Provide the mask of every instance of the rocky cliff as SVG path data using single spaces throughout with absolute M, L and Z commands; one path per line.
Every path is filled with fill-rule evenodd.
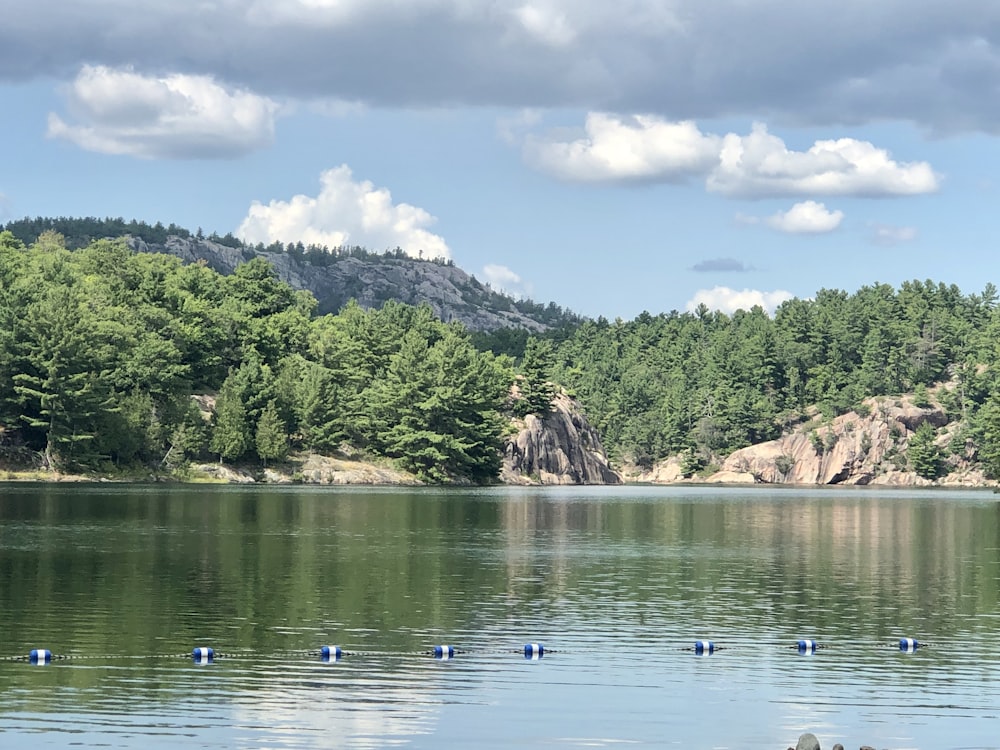
M 552 411 L 542 417 L 531 414 L 516 423 L 520 430 L 506 442 L 501 479 L 505 484 L 616 484 L 622 481 L 621 476 L 611 469 L 597 431 L 587 421 L 578 403 L 563 393 L 554 398 Z
M 471 330 L 494 330 L 502 328 L 522 328 L 531 331 L 543 331 L 562 317 L 573 318 L 572 314 L 552 306 L 544 308 L 533 303 L 525 303 L 496 292 L 456 266 L 404 257 L 369 254 L 362 256 L 345 255 L 327 256 L 323 265 L 314 264 L 304 257 L 282 252 L 259 252 L 246 248 L 238 248 L 204 239 L 170 236 L 164 244 L 148 243 L 136 237 L 129 237 L 128 242 L 134 251 L 172 254 L 189 264 L 201 260 L 220 273 L 229 274 L 240 264 L 260 255 L 273 265 L 279 278 L 295 288 L 309 290 L 318 300 L 320 314 L 335 313 L 352 297 L 364 308 L 377 308 L 390 299 L 413 305 L 427 303 L 444 322 L 459 321 Z M 544 309 L 545 315 L 535 314 Z
M 709 476 L 690 480 L 723 483 L 753 483 L 831 485 L 951 485 L 980 486 L 989 484 L 971 458 L 951 444 L 960 426 L 956 421 L 951 423 L 941 406 L 918 407 L 910 397 L 904 397 L 868 399 L 860 413 L 852 411 L 827 422 L 805 423 L 778 439 L 735 451 L 726 458 L 717 472 Z M 922 478 L 908 468 L 907 453 L 910 441 L 917 429 L 927 421 L 939 431 L 934 443 L 944 455 L 949 455 L 948 472 L 935 481 Z M 652 472 L 635 478 L 641 481 L 666 482 L 685 480 L 678 459 L 672 459 L 657 466 Z

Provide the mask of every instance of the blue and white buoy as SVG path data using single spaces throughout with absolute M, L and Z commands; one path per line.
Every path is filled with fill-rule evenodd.
M 900 651 L 906 653 L 912 653 L 916 652 L 920 645 L 916 639 L 912 638 L 900 638 L 899 645 Z
M 434 658 L 442 660 L 447 660 L 452 659 L 455 655 L 455 648 L 449 645 L 439 645 L 434 647 Z
M 335 646 L 323 645 L 320 650 L 322 661 L 327 662 L 335 662 L 340 660 L 343 654 L 341 647 Z
M 537 660 L 542 658 L 545 650 L 543 644 L 539 643 L 529 643 L 524 645 L 524 655 L 526 659 L 533 660 Z
M 810 639 L 798 640 L 797 646 L 799 654 L 804 655 L 811 655 L 815 654 L 819 644 L 815 641 Z
M 193 661 L 197 664 L 206 664 L 213 663 L 214 659 L 214 649 L 210 647 L 195 647 L 192 653 Z
M 50 651 L 45 649 L 34 649 L 30 651 L 29 660 L 31 664 L 40 666 L 50 664 L 52 659 L 52 655 Z
M 715 650 L 715 643 L 709 640 L 700 640 L 695 642 L 694 650 L 697 655 L 713 654 Z

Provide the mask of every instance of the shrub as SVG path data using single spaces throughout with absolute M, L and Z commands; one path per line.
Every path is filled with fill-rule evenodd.
M 796 462 L 794 457 L 789 454 L 782 454 L 775 459 L 775 467 L 783 476 L 788 474 L 794 466 Z
M 824 452 L 824 447 L 823 440 L 816 431 L 812 431 L 809 435 L 810 441 L 815 451 L 818 455 L 822 455 Z

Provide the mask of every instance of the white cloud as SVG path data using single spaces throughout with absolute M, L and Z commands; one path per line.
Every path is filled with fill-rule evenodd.
M 147 158 L 233 158 L 270 145 L 273 139 L 276 104 L 271 100 L 243 90 L 226 89 L 207 76 L 174 74 L 160 77 L 147 77 L 128 69 L 115 70 L 102 66 L 83 66 L 67 93 L 68 110 L 76 123 L 66 121 L 54 112 L 49 115 L 48 136 L 69 141 L 87 150 Z
M 483 278 L 496 290 L 517 298 L 531 296 L 531 285 L 526 283 L 518 274 L 506 266 L 497 264 L 488 264 L 482 268 Z
M 872 232 L 871 239 L 874 244 L 885 246 L 891 246 L 915 240 L 918 235 L 917 229 L 913 227 L 903 226 L 896 226 L 884 224 L 874 224 L 871 226 Z
M 729 133 L 723 141 L 719 166 L 708 176 L 707 189 L 729 196 L 754 198 L 772 196 L 829 195 L 884 196 L 911 195 L 935 192 L 939 187 L 938 177 L 927 162 L 900 163 L 893 160 L 888 151 L 876 147 L 869 142 L 846 138 L 817 141 L 805 152 L 789 150 L 782 139 L 769 133 L 765 125 L 757 123 L 747 137 Z
M 255 201 L 235 234 L 249 243 L 298 242 L 325 246 L 359 245 L 378 251 L 399 247 L 410 256 L 429 258 L 450 258 L 450 251 L 444 239 L 427 230 L 437 219 L 423 209 L 406 203 L 394 204 L 389 189 L 375 187 L 370 181 L 354 181 L 351 169 L 345 165 L 322 172 L 320 179 L 321 187 L 318 196 L 296 195 L 287 201 L 273 200 L 267 205 Z
M 755 306 L 759 306 L 770 314 L 783 302 L 796 297 L 790 291 L 778 290 L 768 292 L 750 289 L 736 290 L 722 286 L 697 291 L 692 299 L 686 303 L 686 310 L 693 313 L 702 303 L 711 310 L 717 310 L 730 314 L 740 309 L 749 310 Z
M 610 182 L 641 181 L 672 182 L 693 176 L 705 177 L 707 189 L 730 197 L 747 198 L 830 195 L 883 196 L 910 195 L 932 192 L 938 189 L 938 177 L 927 162 L 901 163 L 893 160 L 887 151 L 865 141 L 848 138 L 818 141 L 806 151 L 790 151 L 782 139 L 771 134 L 763 124 L 755 124 L 750 134 L 743 136 L 732 133 L 722 136 L 702 132 L 693 121 L 671 122 L 653 115 L 639 115 L 629 118 L 606 113 L 588 113 L 582 136 L 553 132 L 544 137 L 530 133 L 522 138 L 523 155 L 529 164 L 560 179 L 583 182 Z
M 779 212 L 767 218 L 767 225 L 778 231 L 793 234 L 819 234 L 832 232 L 839 227 L 845 215 L 841 210 L 829 211 L 823 203 L 819 203 L 810 200 L 798 203 L 785 212 Z
M 670 122 L 654 116 L 642 115 L 627 118 L 605 113 L 589 113 L 586 119 L 584 136 L 570 140 L 562 139 L 557 133 L 545 138 L 529 134 L 524 140 L 524 154 L 527 161 L 535 167 L 566 180 L 587 182 L 644 180 L 675 181 L 691 175 L 705 174 L 718 160 L 721 140 L 716 136 L 703 134 L 693 122 Z

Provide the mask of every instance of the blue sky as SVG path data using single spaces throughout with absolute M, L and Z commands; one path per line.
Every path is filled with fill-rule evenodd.
M 931 278 L 973 293 L 1000 279 L 991 262 L 999 234 L 993 212 L 1000 187 L 1000 6 L 978 0 L 933 4 L 891 0 L 715 0 L 220 0 L 188 1 L 38 0 L 5 10 L 0 32 L 0 221 L 35 215 L 120 216 L 239 234 L 251 241 L 345 242 L 380 250 L 398 246 L 415 255 L 442 255 L 500 289 L 610 318 L 688 309 L 700 302 L 725 310 L 813 295 L 818 289 Z

